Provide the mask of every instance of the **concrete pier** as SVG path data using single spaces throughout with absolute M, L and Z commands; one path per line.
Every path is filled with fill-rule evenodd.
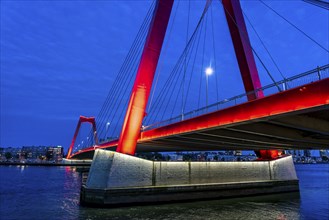
M 75 159 L 77 160 L 73 159 L 67 159 L 63 158 L 62 163 L 62 164 L 67 165 L 73 165 L 71 166 L 78 165 L 84 165 L 88 166 L 91 165 L 92 161 L 91 159 L 79 160 Z
M 235 197 L 265 194 L 299 191 L 298 181 L 291 155 L 272 161 L 222 162 L 159 162 L 142 159 L 131 156 L 110 151 L 100 150 L 96 150 L 86 184 L 82 186 L 81 193 L 81 203 L 87 205 L 105 206 L 137 204 L 142 203 L 167 202 Z

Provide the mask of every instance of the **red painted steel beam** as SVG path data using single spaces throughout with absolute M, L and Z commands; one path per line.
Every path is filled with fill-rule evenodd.
M 252 92 L 256 90 L 261 88 L 261 85 L 253 53 L 248 34 L 243 15 L 241 7 L 239 0 L 222 0 L 223 5 L 229 29 L 239 67 L 243 82 L 246 93 Z M 262 91 L 257 91 L 259 92 L 248 94 L 248 100 L 253 100 L 264 96 Z
M 95 143 L 98 144 L 97 134 L 96 131 L 96 127 L 95 118 L 93 117 L 88 117 L 80 116 L 79 119 L 74 135 L 69 148 L 68 153 L 66 157 L 68 159 L 70 159 L 72 156 L 72 152 L 76 139 L 77 136 L 81 126 L 81 123 L 88 123 L 92 124 L 93 128 Z
M 279 116 L 280 114 L 293 113 L 294 111 L 305 110 L 311 108 L 325 105 L 329 105 L 329 78 L 293 89 L 282 92 L 276 94 L 228 108 L 204 115 L 148 131 L 142 132 L 138 142 L 141 143 L 155 140 L 159 138 L 186 133 L 228 125 L 236 123 L 246 122 L 250 120 L 254 120 L 272 116 Z M 117 146 L 119 140 L 113 140 L 113 141 L 81 150 L 76 153 L 71 155 L 71 157 L 78 155 L 85 152 L 92 151 L 96 149 L 103 149 Z M 267 154 L 271 157 L 271 152 L 267 151 L 262 153 Z
M 117 152 L 134 155 L 138 137 L 139 138 L 142 121 L 145 115 L 145 109 L 147 104 L 151 89 L 155 72 L 160 54 L 169 19 L 174 0 L 158 0 L 155 8 L 155 12 L 151 22 L 150 27 L 144 48 L 134 84 L 123 126 L 120 136 L 118 145 Z
M 183 121 L 151 130 L 142 132 L 139 141 L 141 143 L 164 137 L 203 130 L 222 126 L 229 125 L 272 116 L 278 116 L 282 114 L 290 113 L 297 111 L 325 105 L 329 105 L 329 78 L 293 89 L 278 93 L 262 98 L 251 101 L 235 106 L 224 109 L 211 113 L 203 115 Z
M 251 46 L 248 34 L 239 0 L 222 0 L 223 5 L 231 36 L 235 51 L 236 56 L 239 66 L 245 90 L 247 94 L 248 100 L 252 100 L 263 97 L 263 91 L 259 90 L 257 92 L 253 92 L 262 87 L 261 85 Z M 272 156 L 278 155 L 277 150 L 263 150 L 259 152 L 255 151 L 257 155 L 264 159 L 273 158 Z
M 97 149 L 104 149 L 112 147 L 116 147 L 118 144 L 118 140 L 115 140 L 108 142 L 97 145 L 82 149 L 77 152 L 73 154 L 72 153 L 70 158 L 74 158 L 73 157 L 78 155 L 82 153 L 93 151 Z

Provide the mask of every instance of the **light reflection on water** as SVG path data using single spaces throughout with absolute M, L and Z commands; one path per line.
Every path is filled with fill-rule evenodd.
M 0 190 L 1 194 L 0 199 L 0 213 L 1 219 L 191 219 L 294 219 L 329 219 L 328 185 L 329 175 L 329 165 L 320 165 L 297 165 L 296 168 L 300 181 L 301 194 L 295 193 L 271 195 L 267 196 L 238 198 L 233 199 L 159 205 L 147 206 L 140 206 L 110 209 L 106 209 L 83 207 L 79 205 L 79 197 L 81 182 L 81 173 L 78 173 L 75 168 L 69 167 L 32 167 L 0 166 Z
M 293 193 L 295 194 L 285 194 L 284 198 L 278 195 L 272 196 L 252 197 L 240 199 L 218 200 L 198 202 L 161 205 L 149 206 L 144 206 L 110 209 L 102 209 L 82 208 L 80 213 L 82 217 L 87 217 L 87 219 L 96 219 L 100 216 L 109 219 L 180 219 L 300 219 L 299 208 L 299 194 Z

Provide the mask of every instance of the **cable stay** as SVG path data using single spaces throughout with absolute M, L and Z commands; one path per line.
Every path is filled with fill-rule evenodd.
M 186 73 L 187 69 L 187 65 L 186 61 L 187 57 L 187 53 L 185 56 L 184 65 L 184 73 L 182 85 L 182 105 L 181 112 L 182 120 L 184 120 L 184 97 L 185 81 Z M 188 42 L 189 31 L 190 15 L 190 0 L 188 2 L 188 7 L 187 22 L 186 39 L 186 45 Z
M 267 4 L 264 1 L 260 0 L 259 1 L 273 12 L 289 24 L 301 33 L 306 37 L 312 41 L 328 53 L 329 53 L 329 50 L 328 49 L 324 47 L 319 43 L 303 31 L 287 19 L 280 14 Z
M 192 79 L 193 79 L 192 74 L 194 73 L 196 60 L 198 53 L 197 53 L 199 48 L 201 35 L 201 32 L 203 28 L 203 23 L 202 23 L 200 28 L 200 32 L 198 34 L 196 42 L 196 47 L 193 60 L 191 69 L 190 74 L 189 81 L 187 89 L 187 93 L 188 95 L 190 90 Z M 184 111 L 184 115 L 185 113 L 188 97 L 186 97 L 184 101 L 183 107 Z
M 259 40 L 269 56 L 271 60 L 275 66 L 279 73 L 283 79 L 287 79 L 286 78 L 283 74 L 275 61 L 273 57 L 266 46 L 264 42 L 261 38 L 260 36 L 253 25 L 248 17 L 242 9 L 242 11 L 243 13 L 246 18 L 246 19 L 252 28 L 256 35 Z
M 327 2 L 320 0 L 302 0 L 305 2 L 319 7 L 324 9 L 329 10 L 329 2 Z
M 143 124 L 147 124 L 151 123 L 151 121 L 155 120 L 159 117 L 160 109 L 163 113 L 161 117 L 162 119 L 165 117 L 165 113 L 170 104 L 170 99 L 167 97 L 173 97 L 174 92 L 177 87 L 178 82 L 181 82 L 179 92 L 176 94 L 181 94 L 183 84 L 179 78 L 185 74 L 178 74 L 184 70 L 184 64 L 186 60 L 187 66 L 191 59 L 191 57 L 188 58 L 186 54 L 190 54 L 189 52 L 194 50 L 195 46 L 195 40 L 198 35 L 200 27 L 202 26 L 202 22 L 205 15 L 210 5 L 211 1 L 208 1 L 206 4 L 201 16 L 196 27 L 183 51 L 176 64 L 164 85 L 153 105 L 150 109 L 150 114 L 145 117 Z M 188 86 L 187 93 L 190 86 Z M 177 103 L 177 101 L 174 102 Z
M 136 36 L 128 53 L 115 79 L 101 108 L 101 109 L 96 118 L 97 129 L 98 136 L 101 141 L 107 140 L 112 137 L 113 138 L 116 132 L 119 132 L 117 124 L 121 125 L 120 121 L 124 121 L 122 115 L 125 110 L 129 100 L 129 87 L 131 90 L 132 84 L 132 79 L 136 71 L 141 53 L 148 30 L 149 25 L 152 18 L 155 2 L 153 1 Z M 93 139 L 94 133 L 91 129 L 87 137 L 89 137 L 88 140 L 81 142 L 79 149 L 83 148 L 93 146 Z M 109 131 L 111 132 L 109 137 Z
M 213 8 L 211 6 L 211 20 L 212 36 L 213 50 L 214 62 L 215 70 L 217 70 L 217 65 L 216 52 L 215 48 L 216 48 L 214 32 L 214 24 L 213 20 L 214 22 L 213 15 Z M 215 74 L 216 82 L 216 96 L 217 100 L 216 100 L 218 103 L 219 99 L 219 95 L 218 78 L 218 74 Z
M 123 65 L 124 71 L 122 72 L 124 76 L 124 80 L 120 82 L 119 87 L 114 95 L 114 100 L 112 100 L 112 106 L 108 106 L 107 109 L 106 115 L 109 115 L 102 121 L 106 120 L 113 124 L 116 119 L 116 125 L 117 125 L 120 118 L 122 120 L 124 119 L 118 116 L 118 114 L 122 115 L 124 111 L 128 101 L 129 97 L 128 89 L 132 87 L 132 80 L 131 80 L 136 72 L 136 70 L 146 36 L 148 28 L 150 22 L 152 17 L 152 13 L 154 5 L 152 5 L 136 38 L 136 44 L 133 46 L 129 64 Z M 118 126 L 115 126 L 111 133 L 113 136 Z M 104 131 L 104 126 L 101 126 L 101 131 Z M 118 110 L 121 109 L 121 111 Z
M 198 107 L 196 108 L 200 108 L 201 94 L 202 82 L 202 78 L 204 66 L 204 62 L 205 46 L 206 41 L 207 25 L 207 17 L 206 15 L 205 22 L 205 28 L 203 42 L 202 57 L 200 75 L 199 91 L 198 94 L 199 94 L 198 99 Z
M 124 110 L 128 103 L 124 103 L 124 100 L 128 100 L 129 96 L 128 92 L 132 85 L 132 78 L 136 71 L 136 67 L 140 56 L 143 44 L 145 40 L 146 34 L 151 17 L 150 10 L 130 50 L 123 65 L 122 66 L 119 73 L 119 79 L 115 85 L 114 83 L 114 88 L 109 95 L 105 103 L 104 111 L 99 114 L 100 115 L 97 119 L 98 131 L 100 137 L 104 136 L 105 124 L 106 126 L 108 122 L 112 128 L 111 124 L 117 124 L 120 119 L 118 116 L 119 113 L 124 111 Z M 116 128 L 110 130 L 112 130 L 111 136 L 113 136 L 113 132 L 115 132 Z M 107 140 L 107 137 L 103 138 Z M 121 109 L 121 111 L 118 110 Z
M 182 50 L 168 75 L 166 80 L 161 80 L 164 74 L 162 74 L 164 67 L 169 64 L 162 61 L 170 59 L 167 53 L 172 36 L 175 23 L 177 19 L 178 10 L 183 8 L 181 1 L 176 1 L 175 6 L 175 10 L 173 10 L 161 56 L 161 61 L 158 66 L 149 102 L 147 106 L 147 114 L 144 118 L 142 125 L 146 127 L 161 124 L 166 120 L 172 123 L 187 119 L 197 115 L 206 113 L 220 109 L 219 105 L 224 106 L 234 99 L 220 101 L 221 94 L 219 88 L 219 82 L 223 83 L 222 75 L 216 74 L 212 81 L 208 82 L 208 76 L 205 71 L 209 64 L 216 71 L 223 66 L 223 60 L 219 59 L 222 51 L 217 51 L 221 45 L 216 41 L 214 23 L 213 7 L 215 3 L 211 0 L 207 0 L 202 10 L 198 19 L 193 21 L 191 17 L 192 5 L 190 0 L 185 5 L 186 17 L 182 18 L 187 21 L 187 27 L 181 28 L 180 39 L 175 39 L 181 41 Z M 151 4 L 125 59 L 117 74 L 96 118 L 97 130 L 97 135 L 100 139 L 100 143 L 118 139 L 124 119 L 125 114 L 129 101 L 134 79 L 136 74 L 151 20 L 154 12 L 155 5 L 156 0 L 154 0 Z M 279 73 L 281 77 L 281 81 L 277 82 L 269 68 L 265 65 L 264 56 L 257 51 L 254 46 L 249 43 L 250 48 L 248 50 L 250 54 L 255 56 L 262 70 L 264 77 L 272 82 L 271 86 L 282 92 L 281 83 L 288 81 L 261 36 L 246 13 L 242 10 L 243 16 L 246 20 L 260 43 L 271 61 L 269 61 L 271 69 L 275 67 L 275 73 Z M 82 133 L 78 136 L 82 140 L 75 142 L 74 151 L 78 151 L 84 148 L 89 147 L 94 145 L 94 133 L 92 128 L 87 135 Z M 219 0 L 229 22 L 230 18 L 234 24 L 229 24 L 236 30 L 238 29 L 241 33 L 241 38 L 249 39 L 247 31 L 238 24 L 230 13 L 224 6 L 221 0 Z M 261 0 L 258 0 L 264 5 L 300 32 L 314 43 L 329 53 L 329 51 L 308 35 Z M 305 2 L 313 4 L 317 3 L 319 7 L 323 6 L 322 1 L 303 0 Z M 244 101 L 248 97 L 240 95 Z M 213 86 L 208 86 L 209 82 Z
M 253 46 L 249 44 L 250 47 L 253 52 L 261 64 L 262 66 L 265 70 L 267 74 L 275 85 L 276 85 L 277 89 L 281 92 L 282 90 L 278 84 L 276 82 L 274 78 L 268 69 L 265 65 L 264 63 L 256 51 L 253 47 Z M 246 39 L 248 39 L 248 34 L 243 30 L 242 30 L 236 22 L 235 20 L 227 9 L 226 9 L 223 4 L 223 7 L 226 12 L 235 25 L 239 30 L 242 34 L 242 37 Z
M 147 107 L 147 112 L 151 112 L 150 111 L 153 101 L 154 95 L 157 89 L 158 81 L 161 74 L 164 66 L 164 62 L 158 64 L 159 67 L 157 72 L 156 73 L 156 79 L 152 89 L 152 94 L 151 92 L 150 100 Z M 165 60 L 167 57 L 167 55 L 168 45 L 170 41 L 172 36 L 172 32 L 174 25 L 173 25 L 175 21 L 179 5 L 180 1 L 178 1 L 178 3 L 176 5 L 175 11 L 173 14 L 173 18 L 170 26 L 168 35 L 167 39 L 168 39 L 165 43 L 164 47 L 163 48 L 163 56 Z

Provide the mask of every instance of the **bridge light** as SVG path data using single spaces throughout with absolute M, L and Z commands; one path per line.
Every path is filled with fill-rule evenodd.
M 109 139 L 108 138 L 107 135 L 108 137 L 108 129 L 111 123 L 109 122 L 107 122 L 106 125 L 106 129 L 105 140 Z
M 207 76 L 212 75 L 214 71 L 211 67 L 207 67 L 205 71 L 205 72 Z
M 206 79 L 206 106 L 208 106 L 208 76 L 212 75 L 214 71 L 212 67 L 211 66 L 211 65 L 205 69 Z

